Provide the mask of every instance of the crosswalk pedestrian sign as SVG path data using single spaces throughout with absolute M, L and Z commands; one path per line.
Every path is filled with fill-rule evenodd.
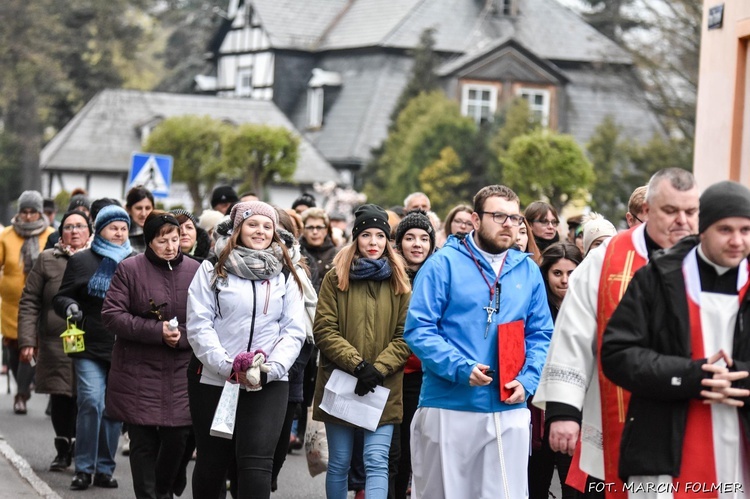
M 131 165 L 129 174 L 128 189 L 136 186 L 141 185 L 151 191 L 154 197 L 165 198 L 169 196 L 172 176 L 173 164 L 173 160 L 172 156 L 146 153 L 133 153 L 131 161 Z

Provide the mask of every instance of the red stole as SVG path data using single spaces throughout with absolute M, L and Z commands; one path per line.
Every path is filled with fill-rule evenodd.
M 616 235 L 610 240 L 606 250 L 599 282 L 597 310 L 597 345 L 601 345 L 603 333 L 610 318 L 623 296 L 635 272 L 646 264 L 647 260 L 637 250 L 633 241 L 633 233 L 639 226 Z M 627 495 L 618 476 L 619 448 L 630 394 L 607 379 L 603 374 L 600 357 L 597 349 L 597 358 L 602 416 L 603 449 L 605 473 L 604 482 L 616 485 L 605 487 L 605 498 L 626 499 Z M 579 438 L 566 481 L 566 484 L 582 492 L 586 491 L 585 486 L 588 475 L 579 468 L 581 445 Z
M 613 237 L 607 247 L 599 283 L 597 313 L 597 345 L 602 345 L 602 336 L 609 320 L 623 296 L 635 272 L 646 264 L 647 260 L 638 253 L 633 242 L 632 229 Z M 618 469 L 621 437 L 624 426 L 630 394 L 604 376 L 598 347 L 597 356 L 602 418 L 603 449 L 605 474 L 604 481 L 616 485 L 604 494 L 609 498 L 628 497 L 618 474 Z
M 712 434 L 712 425 L 711 406 L 703 403 L 701 399 L 694 399 L 689 402 L 688 412 L 682 451 L 682 461 L 679 477 L 673 478 L 673 483 L 690 481 L 708 484 L 713 484 L 717 482 L 715 466 L 715 459 Z M 690 336 L 692 354 L 690 358 L 694 360 L 706 358 L 703 341 L 700 310 L 700 306 L 691 299 L 688 292 L 687 297 L 689 312 Z M 715 498 L 719 496 L 716 492 L 705 495 L 698 493 L 690 493 L 678 485 L 674 495 L 675 499 L 700 497 L 707 498 Z

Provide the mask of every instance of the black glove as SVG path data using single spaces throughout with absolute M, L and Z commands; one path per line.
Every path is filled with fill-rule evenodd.
M 66 317 L 70 318 L 73 322 L 79 322 L 83 319 L 83 314 L 78 304 L 76 303 L 72 303 L 67 307 L 66 312 Z
M 374 392 L 375 387 L 384 383 L 384 376 L 372 365 L 364 361 L 355 368 L 354 374 L 358 379 L 355 389 L 355 393 L 359 396 L 363 396 L 370 392 Z

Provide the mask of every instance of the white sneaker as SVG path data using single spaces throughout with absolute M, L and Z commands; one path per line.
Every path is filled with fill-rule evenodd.
M 121 454 L 124 456 L 129 456 L 130 452 L 130 441 L 129 434 L 126 432 L 120 436 L 121 448 Z

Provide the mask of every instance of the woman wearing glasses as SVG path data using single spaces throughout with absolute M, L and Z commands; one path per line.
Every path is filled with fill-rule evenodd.
M 69 257 L 83 249 L 88 248 L 91 226 L 88 216 L 79 211 L 69 211 L 63 215 L 59 229 L 60 238 L 53 248 L 43 251 L 27 277 L 19 308 L 19 345 L 21 362 L 30 363 L 33 357 L 39 362 L 35 372 L 36 392 L 50 394 L 51 421 L 55 432 L 54 443 L 57 453 L 49 468 L 50 471 L 62 471 L 70 466 L 72 457 L 72 443 L 75 437 L 76 409 L 73 362 L 64 352 L 60 335 L 66 328 L 66 322 L 53 311 L 52 300 L 60 286 Z
M 303 232 L 300 238 L 301 254 L 306 258 L 315 292 L 319 293 L 323 279 L 333 266 L 333 260 L 339 250 L 334 243 L 331 234 L 330 221 L 326 212 L 320 208 L 310 208 L 301 213 L 301 219 L 303 223 Z M 317 350 L 314 350 L 305 368 L 303 383 L 303 390 L 304 408 L 303 415 L 298 419 L 298 423 L 294 437 L 290 442 L 290 448 L 295 449 L 302 449 L 306 428 L 306 408 L 312 405 L 317 373 Z
M 557 228 L 559 225 L 559 217 L 555 208 L 548 203 L 541 201 L 535 201 L 526 208 L 524 215 L 530 225 L 533 236 L 539 251 L 543 253 L 546 248 L 560 240 Z
M 312 280 L 316 293 L 319 292 L 321 284 L 325 275 L 333 266 L 332 262 L 338 251 L 331 238 L 329 218 L 325 211 L 319 208 L 309 208 L 301 214 L 304 232 L 300 239 L 300 244 L 304 254 L 307 258 Z
M 451 209 L 445 219 L 443 229 L 436 236 L 436 247 L 441 248 L 446 241 L 448 237 L 453 234 L 464 233 L 469 233 L 474 228 L 471 218 L 473 210 L 471 206 L 464 204 L 460 204 Z
M 0 270 L 2 274 L 0 281 L 0 327 L 3 339 L 3 348 L 8 350 L 9 358 L 9 366 L 17 385 L 17 393 L 14 399 L 14 413 L 19 414 L 27 414 L 26 403 L 30 396 L 30 384 L 34 374 L 33 368 L 27 363 L 19 362 L 20 355 L 18 339 L 18 317 L 19 303 L 27 277 L 45 245 L 49 235 L 54 232 L 43 213 L 43 198 L 38 191 L 24 191 L 18 199 L 18 212 L 12 221 L 11 225 L 0 232 Z

